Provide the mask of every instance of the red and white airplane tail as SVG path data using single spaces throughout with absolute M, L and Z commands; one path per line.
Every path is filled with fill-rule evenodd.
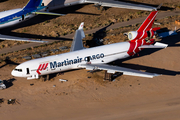
M 140 32 L 144 31 L 149 30 L 151 29 L 155 19 L 158 13 L 158 11 L 154 11 L 150 13 L 150 14 L 145 20 L 142 24 L 137 31 Z
M 155 36 L 156 31 L 160 29 L 160 27 L 158 27 L 152 28 L 152 26 L 156 17 L 158 13 L 158 11 L 156 10 L 154 11 L 152 11 L 142 24 L 137 31 L 131 31 L 126 35 L 128 35 L 128 39 L 130 40 L 143 39 L 148 38 L 146 37 L 150 38 L 153 38 L 154 34 Z

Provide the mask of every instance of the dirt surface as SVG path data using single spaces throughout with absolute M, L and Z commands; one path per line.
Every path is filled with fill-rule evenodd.
M 92 120 L 96 119 L 99 120 L 117 120 L 121 119 L 126 120 L 150 120 L 154 119 L 161 120 L 167 120 L 171 119 L 176 120 L 180 119 L 180 89 L 179 85 L 180 83 L 179 54 L 180 56 L 179 41 L 180 35 L 178 35 L 165 38 L 161 40 L 164 43 L 168 43 L 169 47 L 165 49 L 154 49 L 156 50 L 148 49 L 140 52 L 139 55 L 125 60 L 115 62 L 116 65 L 122 66 L 134 69 L 155 73 L 162 74 L 161 76 L 155 77 L 153 79 L 138 77 L 127 76 L 123 75 L 118 77 L 112 82 L 103 81 L 104 72 L 102 71 L 91 74 L 85 70 L 77 70 L 65 72 L 64 74 L 52 75 L 50 81 L 34 80 L 27 80 L 24 78 L 14 78 L 10 73 L 18 64 L 24 61 L 21 57 L 32 54 L 38 53 L 42 51 L 47 51 L 44 49 L 54 49 L 63 46 L 70 46 L 72 41 L 59 42 L 45 46 L 42 46 L 38 48 L 33 48 L 1 56 L 1 60 L 9 56 L 11 61 L 2 61 L 0 64 L 0 78 L 7 84 L 7 89 L 0 91 L 0 107 L 1 111 L 0 113 L 1 119 L 12 120 L 37 120 L 41 119 L 46 120 L 52 119 L 57 120 L 61 119 L 72 120 L 85 120 L 83 119 Z M 85 20 L 85 23 L 93 24 L 92 25 L 94 29 L 101 26 L 93 26 L 97 24 L 93 17 L 98 17 L 94 14 L 92 18 L 93 19 L 86 17 L 90 15 L 73 14 L 69 14 L 60 18 L 50 19 L 48 23 L 44 22 L 13 30 L 13 32 L 18 32 L 23 36 L 29 34 L 35 34 L 37 38 L 43 34 L 48 37 L 50 37 L 50 31 L 56 31 L 54 21 L 59 20 L 60 26 L 66 25 L 62 31 L 66 28 L 70 29 L 67 33 L 76 29 L 81 21 Z M 103 39 L 110 39 L 103 43 L 105 44 L 112 43 L 128 40 L 121 34 L 130 30 L 135 30 L 139 27 L 135 25 L 136 26 L 129 26 L 112 30 L 106 31 L 106 36 L 103 36 Z M 174 20 L 179 19 L 179 16 L 175 16 L 157 20 L 157 22 L 163 23 L 160 27 L 174 30 L 175 25 Z M 24 6 L 27 0 L 21 0 L 14 2 L 16 0 L 9 0 L 7 1 L 1 1 L 1 10 L 7 10 L 10 4 L 15 8 Z M 138 11 L 110 8 L 103 14 L 107 12 L 107 16 L 110 20 L 112 13 L 122 16 L 126 13 L 127 17 L 129 14 Z M 76 11 L 80 11 L 89 12 L 88 8 L 96 11 L 92 5 L 86 5 Z M 175 3 L 180 2 L 177 0 L 162 0 L 166 3 L 168 7 L 173 7 Z M 9 44 L 7 47 L 25 43 L 1 41 L 1 45 Z M 87 35 L 85 41 L 86 47 L 91 47 L 90 44 L 86 44 L 86 41 L 92 40 L 93 36 L 91 35 Z M 160 4 L 163 1 L 155 1 L 151 0 L 146 3 Z M 99 23 L 103 24 L 103 20 L 106 21 L 101 12 L 101 14 Z M 64 79 L 69 80 L 66 82 L 60 82 L 59 79 Z M 75 25 L 74 29 L 70 28 L 71 24 Z M 142 16 L 146 16 L 146 12 L 144 11 Z M 56 33 L 61 36 L 61 31 Z M 68 17 L 73 17 L 67 21 L 67 17 Z M 11 100 L 16 102 L 7 102 Z

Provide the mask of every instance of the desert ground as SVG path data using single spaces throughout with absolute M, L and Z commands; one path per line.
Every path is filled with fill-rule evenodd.
M 180 42 L 180 34 L 174 36 L 170 36 L 159 40 L 170 45 L 165 49 L 148 49 L 144 50 L 137 55 L 127 59 L 116 61 L 112 63 L 121 66 L 144 71 L 154 73 L 160 74 L 162 75 L 152 78 L 148 78 L 120 75 L 111 82 L 103 80 L 104 75 L 104 71 L 100 71 L 95 73 L 91 73 L 84 69 L 64 72 L 63 74 L 55 74 L 50 76 L 50 80 L 44 81 L 40 79 L 36 80 L 26 80 L 26 78 L 19 78 L 11 76 L 11 71 L 20 63 L 27 61 L 22 57 L 34 54 L 38 54 L 41 52 L 46 52 L 47 50 L 56 49 L 62 46 L 66 46 L 70 47 L 72 40 L 61 40 L 37 47 L 33 47 L 18 51 L 2 54 L 1 53 L 0 74 L 0 79 L 6 83 L 8 89 L 0 90 L 0 118 L 3 120 L 37 120 L 41 119 L 46 120 L 52 119 L 57 120 L 61 119 L 70 120 L 121 120 L 119 119 L 126 120 L 167 120 L 171 119 L 175 120 L 179 120 L 180 116 L 180 65 L 179 61 L 180 50 L 179 46 Z M 85 21 L 85 31 L 92 30 L 100 27 L 104 27 L 108 25 L 112 22 L 119 23 L 147 16 L 150 12 L 145 12 L 114 8 L 110 8 L 105 11 L 100 11 L 93 7 L 93 5 L 84 5 L 77 8 L 73 11 L 83 12 L 87 12 L 91 11 L 93 15 L 85 14 L 70 13 L 65 16 L 53 18 L 41 16 L 42 20 L 46 18 L 45 22 L 41 20 L 36 24 L 36 20 L 31 23 L 27 23 L 3 30 L 2 33 L 26 37 L 26 36 L 38 39 L 53 39 L 63 37 L 67 34 L 73 33 L 81 22 Z M 131 30 L 136 30 L 140 24 L 139 24 L 113 29 L 107 30 L 101 37 L 108 40 L 102 43 L 106 44 L 127 41 L 127 38 L 122 34 Z M 165 10 L 161 10 L 160 12 L 175 11 L 179 12 L 179 8 L 180 4 L 178 0 L 161 0 L 157 1 L 151 0 L 147 1 L 141 0 L 135 0 L 143 3 L 157 5 L 163 2 Z M 163 23 L 159 27 L 171 30 L 178 29 L 180 28 L 180 26 L 174 24 L 175 20 L 180 19 L 180 14 L 175 16 L 171 16 L 159 19 L 155 22 Z M 4 0 L 0 2 L 0 9 L 1 11 L 24 6 L 28 0 Z M 12 48 L 21 45 L 26 45 L 30 43 L 6 41 L 0 42 L 1 50 L 8 48 Z M 84 45 L 87 47 L 91 47 L 96 44 L 92 40 L 95 35 L 93 34 L 86 34 L 86 38 L 84 40 Z M 68 50 L 50 53 L 50 55 L 61 53 L 70 51 Z M 64 79 L 69 80 L 66 82 L 60 82 L 59 79 Z M 5 60 L 8 56 L 9 60 Z M 93 14 L 100 14 L 98 16 Z M 172 10 L 168 8 L 174 8 Z M 131 13 L 132 17 L 129 17 Z M 11 100 L 13 102 L 7 102 Z

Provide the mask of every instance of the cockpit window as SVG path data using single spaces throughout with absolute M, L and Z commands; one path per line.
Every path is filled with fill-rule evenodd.
M 22 72 L 22 69 L 14 69 L 15 71 Z

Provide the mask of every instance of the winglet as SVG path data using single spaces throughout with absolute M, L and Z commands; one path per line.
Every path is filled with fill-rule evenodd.
M 78 29 L 81 30 L 79 29 L 83 29 L 84 25 L 84 22 L 82 22 L 79 27 Z

